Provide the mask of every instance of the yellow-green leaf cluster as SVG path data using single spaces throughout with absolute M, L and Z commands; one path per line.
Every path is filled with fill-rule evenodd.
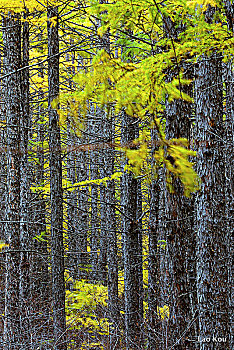
M 100 284 L 95 284 L 89 283 L 83 279 L 79 281 L 74 281 L 71 292 L 70 290 L 66 290 L 66 307 L 67 321 L 71 326 L 71 328 L 85 328 L 91 332 L 97 331 L 101 334 L 108 334 L 108 323 L 107 319 L 103 316 L 105 311 L 98 311 L 98 309 L 104 310 L 107 306 L 107 302 L 108 294 L 107 287 Z

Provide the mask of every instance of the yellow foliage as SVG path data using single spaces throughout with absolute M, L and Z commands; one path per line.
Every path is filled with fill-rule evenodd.
M 32 11 L 36 9 L 39 10 L 44 10 L 46 6 L 46 4 L 45 0 L 43 0 L 39 2 L 36 0 L 12 0 L 9 4 L 9 0 L 0 0 L 0 4 L 1 10 L 6 12 L 10 10 L 11 10 L 15 12 L 21 12 L 27 9 L 30 11 Z
M 118 288 L 119 296 L 121 296 L 124 292 L 124 273 L 123 271 L 119 271 L 118 278 Z
M 86 350 L 92 348 L 93 350 L 93 347 L 97 347 L 97 345 L 99 350 L 104 350 L 104 348 L 101 343 L 93 342 L 92 341 L 90 342 L 84 341 L 81 346 L 80 350 Z
M 213 7 L 216 7 L 218 5 L 218 1 L 216 0 L 191 0 L 187 1 L 187 3 L 188 8 L 189 7 L 196 8 L 197 6 L 197 4 L 200 8 L 202 12 L 205 12 L 207 9 L 209 5 Z
M 162 307 L 157 307 L 157 312 L 161 319 L 168 319 L 169 317 L 169 306 L 165 305 Z
M 7 244 L 3 241 L 0 241 L 0 250 L 1 252 L 4 248 L 9 246 L 9 244 Z
M 125 152 L 128 159 L 128 163 L 125 169 L 131 170 L 136 174 L 134 175 L 139 175 L 141 172 L 143 165 L 145 162 L 149 152 L 148 147 L 146 143 L 142 143 L 138 149 L 134 150 L 125 148 Z
M 65 179 L 64 179 L 63 183 L 63 187 L 67 189 L 65 190 L 72 191 L 73 191 L 78 187 L 88 186 L 93 184 L 100 185 L 102 185 L 101 184 L 106 186 L 108 181 L 115 180 L 120 180 L 121 175 L 122 177 L 122 172 L 116 172 L 109 177 L 100 178 L 100 179 L 87 180 L 75 183 L 72 184 L 71 182 Z
M 99 284 L 93 284 L 89 283 L 84 280 L 79 281 L 74 281 L 72 291 L 66 290 L 66 307 L 67 321 L 71 328 L 85 328 L 90 331 L 97 331 L 101 334 L 108 334 L 108 320 L 101 315 L 97 312 L 97 308 L 102 309 L 107 308 L 107 302 L 108 294 L 107 287 Z M 70 279 L 71 283 L 73 281 Z

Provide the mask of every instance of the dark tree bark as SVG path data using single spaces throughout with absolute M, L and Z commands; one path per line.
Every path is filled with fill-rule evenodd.
M 107 278 L 108 294 L 108 307 L 109 329 L 109 349 L 119 349 L 120 343 L 120 318 L 118 292 L 118 263 L 117 230 L 116 216 L 115 207 L 116 203 L 115 194 L 115 184 L 114 180 L 107 181 L 106 187 L 103 185 L 100 186 L 100 215 L 101 219 L 100 236 L 100 249 L 99 264 L 100 278 L 105 284 Z M 101 109 L 99 109 L 100 125 L 101 138 L 100 140 L 102 144 L 100 155 L 100 178 L 109 177 L 114 173 L 115 157 L 113 146 L 115 139 L 115 117 Z M 100 48 L 105 50 L 110 55 L 110 43 L 109 32 L 107 31 L 103 36 L 99 37 Z M 107 2 L 104 0 L 99 0 L 100 5 Z M 98 20 L 97 26 L 98 28 L 102 22 Z
M 107 240 L 108 238 L 106 214 L 107 209 L 107 193 L 108 189 L 103 185 L 101 183 L 100 188 L 100 243 L 99 266 L 99 273 L 100 279 L 105 285 L 107 282 L 107 249 L 108 244 Z M 97 115 L 100 120 L 99 124 L 100 128 L 100 138 L 99 142 L 103 142 L 103 146 L 101 147 L 99 159 L 100 163 L 99 165 L 100 173 L 100 177 L 102 178 L 106 177 L 110 173 L 107 168 L 110 166 L 112 168 L 108 161 L 108 153 L 106 143 L 112 141 L 108 138 L 111 134 L 111 130 L 112 126 L 107 118 L 106 112 L 101 108 L 97 108 Z M 109 30 L 102 36 L 98 37 L 100 45 L 100 49 L 105 50 L 110 55 L 110 45 Z M 101 20 L 97 20 L 97 28 L 101 26 Z M 106 0 L 99 0 L 99 3 L 102 4 L 107 3 Z M 111 158 L 110 162 L 111 164 L 112 160 Z
M 30 219 L 36 223 L 33 226 L 34 237 L 32 241 L 32 247 L 33 251 L 30 265 L 31 273 L 30 271 L 31 283 L 31 297 L 33 301 L 32 306 L 32 332 L 37 332 L 39 328 L 41 331 L 37 340 L 38 343 L 44 339 L 51 339 L 51 327 L 49 327 L 50 320 L 51 300 L 51 276 L 48 269 L 49 265 L 48 243 L 48 233 L 46 225 L 46 219 L 47 201 L 44 194 L 38 194 L 34 202 L 33 208 L 37 209 L 30 213 Z M 38 110 L 38 122 L 36 131 L 37 135 L 37 148 L 36 152 L 38 161 L 35 168 L 35 179 L 37 186 L 44 186 L 45 182 L 45 172 L 44 168 L 45 160 L 45 154 L 44 150 L 45 146 L 45 133 L 46 127 L 44 123 L 47 110 L 43 108 L 42 103 L 39 103 Z M 42 91 L 39 91 L 39 99 L 44 100 L 44 95 Z M 47 327 L 40 328 L 41 323 L 47 325 Z M 49 348 L 45 346 L 45 350 Z M 30 229 L 30 236 L 32 233 Z M 41 311 L 43 307 L 43 314 Z M 31 194 L 32 197 L 35 194 Z
M 226 108 L 225 113 L 226 117 L 225 124 L 225 140 L 226 144 L 225 151 L 225 166 L 226 188 L 226 217 L 227 235 L 226 235 L 229 259 L 228 264 L 228 274 L 229 272 L 228 286 L 230 286 L 229 299 L 230 321 L 231 329 L 230 327 L 229 335 L 230 343 L 232 342 L 233 326 L 233 316 L 232 309 L 233 311 L 234 290 L 232 286 L 231 288 L 232 282 L 233 271 L 232 264 L 233 248 L 232 244 L 229 244 L 229 240 L 231 239 L 233 230 L 234 204 L 234 197 L 233 188 L 234 190 L 233 177 L 234 159 L 233 155 L 234 135 L 234 82 L 233 61 L 233 57 L 227 64 L 224 64 L 224 78 L 226 97 Z M 225 10 L 228 24 L 228 28 L 234 33 L 234 8 L 232 3 L 228 0 L 224 1 L 226 8 Z
M 161 313 L 169 307 L 169 302 L 170 298 L 169 293 L 170 286 L 169 271 L 169 257 L 166 233 L 166 214 L 165 210 L 166 198 L 166 169 L 155 161 L 154 154 L 157 150 L 158 136 L 157 126 L 151 130 L 151 166 L 152 168 L 151 173 L 152 181 L 150 191 L 150 205 L 149 228 L 149 242 L 148 275 L 148 292 L 149 318 L 148 341 L 150 350 L 157 349 L 164 349 L 168 347 L 168 332 L 169 324 L 167 315 Z
M 69 253 L 66 266 L 70 273 L 70 275 L 73 279 L 77 279 L 79 275 L 78 271 L 79 269 L 79 261 L 78 257 L 80 253 L 79 250 L 80 247 L 77 248 L 77 242 L 79 239 L 78 233 L 79 229 L 78 217 L 77 198 L 77 189 L 73 189 L 72 191 L 68 190 L 67 193 L 67 232 Z M 77 138 L 74 127 L 74 116 L 68 112 L 67 117 L 67 180 L 73 185 L 76 181 L 76 142 Z M 73 84 L 71 76 L 75 74 L 75 66 L 70 66 L 67 71 L 68 77 L 69 90 L 73 92 Z M 66 56 L 66 60 L 74 65 L 75 56 L 73 51 L 71 54 L 67 53 Z M 70 44 L 73 45 L 74 44 L 74 40 L 70 38 Z M 69 105 L 68 110 L 69 112 Z
M 144 326 L 143 307 L 144 292 L 143 283 L 143 250 L 142 223 L 142 213 L 143 215 L 142 206 L 142 192 L 141 179 L 137 179 L 137 214 L 138 236 L 138 268 L 139 290 L 139 313 L 141 318 L 140 322 L 141 326 L 141 333 L 143 337 L 144 330 Z M 135 124 L 135 138 L 137 139 L 139 136 L 139 122 Z
M 172 178 L 173 193 L 166 192 L 166 226 L 168 250 L 169 252 L 171 280 L 170 303 L 169 336 L 169 345 L 174 345 L 175 349 L 190 349 L 191 345 L 191 341 L 195 340 L 194 326 L 195 318 L 191 311 L 195 304 L 195 283 L 192 289 L 190 283 L 192 277 L 194 282 L 197 275 L 188 276 L 188 273 L 195 272 L 195 244 L 192 215 L 193 209 L 193 200 L 184 196 L 184 190 L 179 179 Z M 166 116 L 167 120 L 166 131 L 168 139 L 175 138 L 185 138 L 190 140 L 190 117 L 192 113 L 192 104 L 179 99 L 166 104 Z M 191 94 L 191 87 L 183 88 L 187 94 Z M 191 300 L 193 301 L 191 306 Z
M 225 113 L 226 117 L 225 124 L 225 140 L 226 144 L 225 151 L 225 167 L 226 189 L 226 225 L 227 229 L 226 234 L 226 241 L 228 252 L 228 272 L 229 276 L 228 281 L 228 285 L 230 288 L 228 299 L 229 297 L 229 302 L 230 324 L 231 328 L 229 332 L 230 344 L 232 340 L 233 328 L 233 315 L 232 311 L 233 307 L 234 293 L 232 285 L 233 268 L 232 266 L 233 248 L 230 242 L 232 235 L 233 231 L 234 203 L 234 195 L 233 190 L 234 186 L 233 181 L 233 177 L 234 159 L 233 155 L 234 133 L 234 83 L 233 62 L 229 61 L 225 66 L 224 72 L 226 93 L 226 109 Z
M 88 187 L 79 187 L 77 195 L 78 197 L 78 221 L 76 249 L 78 262 L 78 278 L 80 279 L 88 277 L 87 268 L 88 261 L 87 242 L 89 226 L 89 192 Z M 87 131 L 88 130 L 84 129 L 81 136 L 77 140 L 78 149 L 76 153 L 77 181 L 83 181 L 88 180 L 89 172 L 88 158 L 87 143 Z
M 5 204 L 6 192 L 6 152 L 5 154 L 6 140 L 5 124 L 6 118 L 6 108 L 5 103 L 1 103 L 0 108 L 0 165 L 1 163 L 0 172 L 0 196 L 2 199 L 0 203 L 0 220 L 4 221 L 5 217 L 5 213 L 6 207 L 5 209 L 6 202 Z M 4 48 L 0 53 L 0 72 L 3 76 L 5 73 L 5 61 Z M 2 79 L 0 85 L 0 95 L 1 101 L 4 101 L 5 95 L 5 79 Z M 5 239 L 4 234 L 4 225 L 0 225 L 0 240 L 4 240 Z M 5 42 L 5 35 L 4 30 L 2 34 L 3 36 L 3 46 Z
M 199 321 L 199 339 L 211 338 L 211 342 L 204 341 L 200 343 L 200 349 L 218 349 L 229 348 L 228 337 L 229 330 L 228 301 L 228 251 L 227 232 L 225 219 L 225 184 L 224 143 L 223 141 L 224 133 L 222 93 L 222 62 L 218 54 L 213 53 L 210 57 L 202 56 L 197 64 L 195 86 L 196 118 L 197 171 L 201 179 L 201 188 L 196 197 L 197 261 L 197 290 Z M 215 11 L 214 8 L 209 7 L 206 13 L 206 18 L 207 22 L 212 22 Z M 218 336 L 227 339 L 225 343 L 216 343 L 214 339 Z
M 38 193 L 35 197 L 35 193 L 30 193 L 29 200 L 31 205 L 29 218 L 30 222 L 35 222 L 32 227 L 29 223 L 30 230 L 30 234 L 33 238 L 31 244 L 32 249 L 30 267 L 30 274 L 31 282 L 30 289 L 32 301 L 32 313 L 31 318 L 32 334 L 37 334 L 36 343 L 35 341 L 34 346 L 47 339 L 48 343 L 52 337 L 50 323 L 51 297 L 51 276 L 48 269 L 49 265 L 48 242 L 48 233 L 46 225 L 46 213 L 48 201 L 43 193 Z M 37 116 L 35 132 L 37 133 L 36 139 L 37 143 L 36 148 L 36 153 L 37 161 L 35 165 L 32 161 L 29 164 L 29 171 L 30 177 L 29 181 L 34 182 L 39 186 L 45 186 L 45 144 L 47 135 L 46 130 L 47 126 L 46 121 L 47 110 L 43 106 L 43 102 L 45 99 L 45 95 L 42 88 L 39 88 L 38 95 L 38 105 L 36 111 Z M 43 64 L 40 64 L 38 73 L 41 78 L 45 78 Z M 29 140 L 31 140 L 33 127 L 32 126 L 32 117 L 30 117 L 29 130 Z M 40 43 L 39 50 L 43 49 L 42 42 L 43 44 L 41 32 L 38 39 Z M 29 144 L 28 149 L 29 153 L 33 154 L 33 146 Z M 44 344 L 45 350 L 48 349 L 48 344 Z M 41 327 L 41 324 L 48 325 L 45 327 Z M 41 311 L 43 307 L 43 314 Z
M 0 229 L 0 241 L 5 242 L 5 227 L 4 223 L 6 218 L 5 219 L 6 206 L 7 190 L 6 186 L 7 182 L 6 175 L 6 151 L 5 153 L 6 145 L 6 132 L 5 128 L 6 114 L 6 107 L 4 102 L 0 106 L 0 167 L 0 199 L 1 197 L 0 206 L 0 218 L 1 222 Z M 0 259 L 0 312 L 3 316 L 4 312 L 5 286 L 5 257 L 3 254 Z M 1 75 L 5 75 L 5 56 L 3 50 L 0 54 L 0 71 Z M 2 102 L 5 97 L 5 78 L 0 83 L 0 98 Z M 3 334 L 3 326 L 4 322 L 3 318 L 0 322 L 0 327 Z M 5 35 L 4 30 L 2 34 L 3 46 L 5 42 Z
M 100 245 L 100 251 L 98 261 L 98 269 L 99 279 L 105 286 L 107 283 L 107 219 L 106 215 L 107 211 L 107 202 L 106 204 L 107 189 L 105 185 L 101 183 L 100 188 L 100 241 L 99 247 Z M 107 158 L 108 156 L 106 147 L 106 143 L 107 131 L 108 122 L 105 112 L 97 107 L 98 117 L 100 120 L 100 129 L 99 131 L 101 136 L 99 141 L 101 145 L 99 152 L 99 168 L 100 178 L 103 178 L 107 176 L 107 170 L 108 162 Z
M 3 17 L 4 63 L 4 74 L 12 73 L 5 78 L 4 85 L 6 112 L 6 118 L 7 128 L 6 132 L 7 146 L 7 188 L 6 211 L 5 240 L 9 245 L 6 251 L 6 271 L 5 294 L 4 346 L 4 350 L 20 350 L 24 346 L 21 342 L 20 315 L 19 290 L 20 272 L 19 274 L 20 258 L 20 187 L 20 107 L 20 73 L 16 71 L 20 68 L 21 60 L 21 27 L 18 15 L 13 14 Z
M 224 0 L 224 4 L 227 21 L 229 31 L 230 29 L 234 34 L 234 10 L 232 1 L 228 0 Z
M 99 226 L 100 222 L 98 214 L 98 184 L 91 184 L 91 225 L 90 230 L 91 230 L 90 234 L 91 254 L 92 273 L 92 277 L 93 281 L 98 280 L 98 260 L 99 238 Z M 100 120 L 97 119 L 96 112 L 96 106 L 91 105 L 90 109 L 91 115 L 89 119 L 89 126 L 88 130 L 90 135 L 89 139 L 90 147 L 90 176 L 91 180 L 99 179 L 98 158 L 98 151 L 96 143 L 100 140 L 96 138 L 100 135 Z
M 77 258 L 78 223 L 77 195 L 77 189 L 67 192 L 67 231 L 69 252 L 68 261 L 68 268 L 70 272 L 72 278 L 77 279 L 78 275 L 79 262 Z M 67 178 L 73 185 L 76 181 L 76 170 L 75 147 L 75 135 L 71 128 L 70 120 L 68 120 L 67 127 L 67 142 L 68 146 L 67 161 Z M 72 118 L 69 115 L 68 118 Z
M 160 328 L 161 324 L 161 321 L 157 311 L 158 306 L 162 306 L 160 298 L 160 289 L 162 281 L 160 277 L 160 259 L 159 255 L 161 252 L 161 248 L 159 244 L 160 234 L 160 221 L 162 217 L 164 206 L 164 202 L 162 197 L 164 194 L 160 185 L 160 181 L 165 180 L 162 176 L 162 171 L 159 171 L 156 167 L 154 156 L 156 150 L 157 132 L 154 128 L 151 131 L 151 149 L 152 147 L 151 156 L 151 165 L 152 169 L 151 174 L 150 199 L 149 233 L 149 245 L 148 268 L 148 309 L 149 307 L 148 315 L 149 319 L 148 330 L 148 346 L 149 350 L 160 349 L 159 344 L 161 343 L 162 333 Z M 162 208 L 159 207 L 163 204 Z
M 138 231 L 139 227 L 137 221 L 137 199 L 138 185 L 137 180 L 132 172 L 124 171 L 122 178 L 122 205 L 123 215 L 122 219 L 123 225 L 123 246 L 124 268 L 125 307 L 126 348 L 127 350 L 140 349 L 144 346 L 141 336 L 141 322 L 142 318 L 140 314 L 140 297 L 139 274 L 138 270 L 141 262 L 141 258 L 139 258 L 139 233 Z M 122 137 L 121 139 L 122 145 L 130 147 L 132 142 L 135 138 L 135 125 L 136 121 L 134 118 L 127 116 L 123 111 L 122 126 Z
M 31 319 L 32 313 L 30 279 L 30 265 L 31 261 L 30 250 L 32 247 L 31 243 L 32 237 L 30 237 L 29 226 L 28 222 L 29 216 L 28 204 L 29 200 L 29 178 L 28 155 L 28 140 L 30 116 L 29 111 L 29 34 L 29 24 L 27 20 L 27 12 L 24 15 L 24 21 L 22 35 L 22 67 L 23 69 L 21 73 L 21 107 L 20 130 L 20 241 L 21 245 L 20 266 L 20 284 L 19 288 L 20 298 L 20 310 L 21 330 L 25 349 L 31 349 L 32 346 L 31 341 Z
M 58 97 L 59 91 L 59 48 L 58 25 L 58 7 L 48 7 L 48 77 L 49 91 L 48 102 L 49 124 L 49 140 L 50 162 L 50 189 L 51 211 L 51 261 L 52 283 L 52 298 L 53 316 L 54 338 L 54 348 L 57 350 L 67 350 L 66 338 L 65 296 L 64 269 L 63 225 L 63 202 L 62 179 L 61 145 L 60 136 L 59 119 L 57 111 L 52 106 L 53 100 Z M 52 23 L 51 18 L 55 19 L 57 23 Z
M 168 344 L 176 349 L 188 349 L 191 345 L 190 341 L 194 341 L 195 331 L 194 325 L 196 320 L 195 315 L 192 311 L 196 305 L 195 290 L 195 239 L 192 216 L 193 208 L 193 200 L 184 196 L 184 190 L 180 180 L 172 176 L 172 194 L 165 188 L 165 223 L 166 241 L 168 253 L 168 259 L 170 278 L 169 289 L 170 287 L 170 311 L 168 323 L 168 334 L 164 334 L 167 338 Z M 166 122 L 166 139 L 183 138 L 190 140 L 190 131 L 191 127 L 190 118 L 192 114 L 192 104 L 182 100 L 182 95 L 181 99 L 177 99 L 170 103 L 166 100 L 165 112 Z M 183 24 L 174 23 L 169 17 L 164 17 L 164 28 L 165 34 L 172 42 L 178 42 L 178 34 L 182 33 L 185 29 Z M 181 68 L 186 72 L 185 78 L 190 79 L 193 77 L 192 70 L 181 61 L 180 65 L 175 57 L 175 68 L 170 68 L 167 75 L 167 81 L 170 81 L 179 76 Z M 183 87 L 179 84 L 180 91 L 192 95 L 192 85 Z
M 102 284 L 106 285 L 107 283 L 107 233 L 106 214 L 107 210 L 106 201 L 106 197 L 107 193 L 105 185 L 100 184 L 100 236 L 99 241 L 100 251 L 98 261 L 98 270 L 99 280 Z M 100 170 L 100 177 L 103 178 L 102 174 L 105 173 Z
M 107 275 L 108 279 L 107 286 L 108 284 L 108 302 L 109 320 L 110 324 L 109 329 L 109 349 L 118 349 L 120 340 L 120 324 L 119 326 L 120 317 L 118 299 L 118 260 L 117 253 L 118 255 L 117 241 L 115 203 L 116 203 L 115 196 L 115 184 L 113 180 L 107 182 L 106 191 L 106 229 L 107 259 L 108 271 Z M 105 138 L 105 151 L 104 162 L 105 176 L 110 177 L 114 172 L 114 164 L 115 158 L 113 146 L 114 140 L 114 133 L 115 129 L 114 122 L 114 117 L 110 117 L 110 119 L 106 119 L 104 132 Z

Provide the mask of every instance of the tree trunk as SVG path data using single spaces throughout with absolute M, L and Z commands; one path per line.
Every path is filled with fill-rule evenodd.
M 229 31 L 230 29 L 234 34 L 234 10 L 232 1 L 228 0 L 224 0 L 224 4 L 227 21 Z
M 91 230 L 90 234 L 91 253 L 92 277 L 93 281 L 98 281 L 98 260 L 99 238 L 99 227 L 98 204 L 98 184 L 92 184 L 91 187 Z M 99 135 L 100 129 L 99 121 L 97 120 L 96 111 L 96 106 L 91 105 L 90 109 L 91 115 L 89 119 L 89 132 L 90 136 L 89 140 L 90 146 L 90 176 L 91 180 L 99 179 L 98 158 L 98 152 L 96 144 L 98 140 L 97 137 Z
M 88 233 L 89 225 L 89 191 L 88 187 L 80 187 L 77 194 L 78 198 L 78 235 L 76 245 L 77 256 L 78 262 L 78 279 L 83 279 L 81 278 L 87 279 L 88 275 L 87 268 L 88 261 L 87 242 Z M 82 135 L 77 139 L 78 149 L 76 155 L 77 181 L 83 181 L 88 180 L 89 171 L 88 158 L 88 152 L 86 148 L 87 138 L 87 134 L 86 136 L 87 129 L 84 129 Z
M 195 271 L 195 246 L 194 233 L 192 224 L 193 200 L 184 196 L 184 190 L 179 179 L 172 178 L 173 193 L 166 192 L 166 224 L 167 240 L 171 269 L 170 267 L 171 279 L 170 303 L 169 334 L 169 345 L 175 345 L 175 349 L 190 349 L 191 345 L 191 341 L 194 341 L 195 335 L 194 331 L 195 315 L 192 315 L 191 309 L 195 304 L 195 290 L 190 288 L 191 277 L 195 280 L 196 276 L 188 276 L 188 272 Z M 166 116 L 167 120 L 166 131 L 168 139 L 175 138 L 185 138 L 190 140 L 190 117 L 192 113 L 191 109 L 192 105 L 180 99 L 166 104 Z M 191 95 L 191 87 L 188 86 L 184 92 Z M 193 302 L 191 306 L 191 299 Z
M 118 299 L 118 274 L 117 239 L 116 228 L 115 197 L 115 184 L 113 180 L 107 182 L 106 191 L 106 229 L 107 235 L 106 239 L 107 249 L 108 281 L 108 295 L 109 327 L 109 349 L 119 349 L 120 335 L 119 325 L 120 317 Z M 104 132 L 105 138 L 105 155 L 104 160 L 105 176 L 110 177 L 114 172 L 114 160 L 115 160 L 113 147 L 115 126 L 114 125 L 114 117 L 110 117 L 110 119 L 106 119 Z
M 99 272 L 99 279 L 105 286 L 107 283 L 107 215 L 107 202 L 106 204 L 107 189 L 105 185 L 101 183 L 100 188 L 100 246 L 100 252 L 98 260 Z M 101 109 L 97 107 L 98 116 L 100 119 L 100 130 L 99 130 L 101 137 L 99 141 L 101 145 L 99 152 L 99 168 L 100 178 L 103 178 L 107 176 L 107 166 L 109 166 L 107 156 L 108 158 L 106 146 L 107 139 L 106 141 L 107 133 L 107 124 L 109 121 L 107 120 L 105 112 Z
M 79 274 L 78 269 L 79 259 L 77 259 L 77 254 L 80 254 L 77 251 L 78 229 L 78 220 L 77 197 L 77 189 L 67 192 L 67 231 L 69 252 L 67 268 L 69 269 L 72 278 L 77 279 Z M 75 149 L 75 135 L 71 128 L 70 120 L 68 120 L 67 127 L 67 142 L 68 146 L 67 157 L 67 178 L 73 185 L 76 181 L 76 172 Z M 72 118 L 69 115 L 68 118 Z
M 51 211 L 51 261 L 52 283 L 52 298 L 53 316 L 54 338 L 54 349 L 59 350 L 67 350 L 66 338 L 65 296 L 64 269 L 63 225 L 63 203 L 62 180 L 61 144 L 60 137 L 59 119 L 57 111 L 52 106 L 52 101 L 59 96 L 59 49 L 58 26 L 58 7 L 48 7 L 48 77 L 49 91 L 48 102 L 49 124 L 49 140 L 50 162 L 50 189 Z M 51 18 L 55 19 L 56 23 L 51 22 Z
M 6 164 L 6 130 L 5 126 L 6 118 L 6 107 L 5 103 L 1 103 L 0 106 L 0 199 L 1 197 L 0 206 L 0 218 L 1 222 L 0 229 L 0 241 L 5 242 L 5 225 L 4 223 L 6 219 L 5 215 L 6 209 L 7 187 L 6 189 L 7 184 L 6 169 L 7 169 Z M 0 258 L 0 312 L 3 316 L 5 307 L 4 303 L 5 295 L 5 257 L 3 254 Z M 4 55 L 4 50 L 2 50 L 0 58 L 0 74 L 5 76 L 5 65 L 6 55 Z M 1 101 L 4 101 L 5 95 L 5 79 L 2 79 L 0 86 L 0 97 Z M 1 340 L 3 333 L 3 327 L 4 321 L 3 318 L 0 322 L 1 334 Z M 3 46 L 5 43 L 5 35 L 4 30 L 2 34 Z
M 225 139 L 226 143 L 225 152 L 225 167 L 226 189 L 226 225 L 227 229 L 226 236 L 226 242 L 228 250 L 228 272 L 229 276 L 228 281 L 228 286 L 230 287 L 229 298 L 229 302 L 230 322 L 231 328 L 229 332 L 230 344 L 232 340 L 233 328 L 233 315 L 232 311 L 233 307 L 234 293 L 232 285 L 232 279 L 233 271 L 232 264 L 233 248 L 230 242 L 232 235 L 233 229 L 232 231 L 234 212 L 234 198 L 233 187 L 234 189 L 233 179 L 234 159 L 233 155 L 234 133 L 234 82 L 233 65 L 232 60 L 225 65 L 225 75 L 226 84 L 225 82 L 226 92 L 226 106 L 225 135 Z
M 199 321 L 199 331 L 200 349 L 204 350 L 209 349 L 218 349 L 229 348 L 228 335 L 229 337 L 228 297 L 228 252 L 227 231 L 225 219 L 225 181 L 224 146 L 223 139 L 224 135 L 222 93 L 222 62 L 220 57 L 215 53 L 208 57 L 204 56 L 198 61 L 196 69 L 195 91 L 196 113 L 196 120 L 197 171 L 201 179 L 201 190 L 196 194 L 197 258 L 197 290 Z M 215 12 L 214 8 L 209 7 L 206 13 L 206 20 L 211 23 Z M 224 338 L 225 343 L 216 343 L 216 337 Z
M 234 211 L 234 195 L 233 190 L 234 186 L 233 181 L 233 177 L 234 159 L 233 155 L 234 133 L 234 80 L 233 63 L 233 59 L 224 65 L 224 79 L 226 94 L 226 108 L 225 113 L 226 117 L 225 124 L 225 139 L 226 143 L 225 156 L 225 167 L 226 189 L 226 219 L 227 233 L 226 235 L 229 259 L 228 264 L 228 274 L 229 272 L 228 286 L 230 287 L 229 298 L 230 322 L 231 327 L 229 333 L 229 338 L 230 344 L 232 340 L 233 328 L 233 315 L 232 311 L 233 309 L 234 291 L 232 285 L 232 278 L 233 272 L 232 263 L 233 249 L 232 244 L 228 244 L 231 237 L 233 223 Z M 228 28 L 234 33 L 234 10 L 233 5 L 230 0 L 224 1 L 226 8 L 226 15 L 228 24 Z
M 31 342 L 31 315 L 32 313 L 30 279 L 30 270 L 31 256 L 30 251 L 32 247 L 28 221 L 29 217 L 28 205 L 29 199 L 29 178 L 28 155 L 28 149 L 29 117 L 29 39 L 29 24 L 27 20 L 27 14 L 23 14 L 25 20 L 23 25 L 22 40 L 22 67 L 24 68 L 21 73 L 21 104 L 22 112 L 20 122 L 20 241 L 21 245 L 20 268 L 20 308 L 21 330 L 24 341 L 24 348 L 29 349 L 32 347 Z
M 141 318 L 140 322 L 141 328 L 141 333 L 143 337 L 144 330 L 144 326 L 143 307 L 144 292 L 143 283 L 143 255 L 142 257 L 143 252 L 143 248 L 142 225 L 142 213 L 143 215 L 142 206 L 142 192 L 141 179 L 137 179 L 137 213 L 138 235 L 138 268 L 139 290 L 139 313 Z M 139 136 L 139 123 L 135 123 L 135 138 L 137 139 Z
M 39 330 L 42 323 L 47 325 L 47 327 L 42 327 L 38 341 L 51 338 L 51 329 L 48 324 L 50 321 L 51 299 L 51 276 L 48 269 L 49 260 L 48 247 L 48 237 L 49 233 L 46 226 L 46 220 L 47 200 L 44 196 L 44 194 L 39 194 L 36 199 L 34 207 L 36 210 L 31 213 L 32 218 L 35 223 L 34 230 L 34 237 L 32 244 L 33 251 L 32 254 L 32 260 L 30 265 L 31 269 L 31 291 L 33 302 L 32 308 L 33 310 L 33 317 L 32 324 L 33 328 L 32 333 Z M 45 160 L 44 148 L 45 142 L 45 133 L 46 127 L 44 123 L 45 114 L 48 111 L 43 108 L 42 103 L 39 103 L 38 112 L 39 117 L 38 118 L 39 123 L 37 125 L 37 156 L 38 162 L 35 169 L 35 181 L 38 186 L 45 186 L 45 172 L 44 168 Z M 39 93 L 39 99 L 43 100 L 44 96 L 42 90 Z M 44 345 L 45 350 L 49 348 Z M 42 307 L 43 309 L 43 313 L 41 313 Z
M 20 68 L 21 60 L 21 52 L 20 48 L 21 38 L 21 27 L 19 19 L 19 15 L 13 13 L 3 18 L 3 30 L 5 62 L 4 74 L 12 73 L 5 78 L 5 88 L 6 117 L 7 129 L 6 133 L 7 143 L 7 188 L 6 211 L 6 217 L 5 234 L 6 242 L 9 246 L 6 250 L 6 267 L 5 302 L 4 339 L 4 350 L 19 350 L 23 348 L 22 335 L 20 325 L 19 283 L 20 279 L 19 267 L 20 265 L 20 254 L 19 250 L 20 244 L 20 159 L 20 102 L 20 72 L 16 72 Z
M 126 345 L 127 350 L 141 349 L 144 345 L 141 338 L 141 326 L 140 301 L 139 275 L 138 270 L 140 262 L 138 243 L 139 236 L 137 218 L 137 197 L 138 185 L 137 180 L 132 172 L 124 171 L 122 178 L 122 197 L 123 219 L 123 245 L 124 267 L 125 308 Z M 122 125 L 122 136 L 121 143 L 126 147 L 132 147 L 131 143 L 135 138 L 135 125 L 136 121 L 134 118 L 130 117 L 123 112 Z
M 160 204 L 162 204 L 162 197 L 164 194 L 160 187 L 160 181 L 162 177 L 160 172 L 156 173 L 156 168 L 154 156 L 156 145 L 157 136 L 156 129 L 151 129 L 151 145 L 152 149 L 151 156 L 151 166 L 152 168 L 151 173 L 150 200 L 149 230 L 149 245 L 148 268 L 148 315 L 149 319 L 148 330 L 148 349 L 153 350 L 160 349 L 159 345 L 162 337 L 162 332 L 160 328 L 161 324 L 160 318 L 157 311 L 158 306 L 161 306 L 160 299 L 160 289 L 161 285 L 160 272 L 160 259 L 159 255 L 161 252 L 161 246 L 159 246 L 159 227 L 162 211 L 160 211 Z

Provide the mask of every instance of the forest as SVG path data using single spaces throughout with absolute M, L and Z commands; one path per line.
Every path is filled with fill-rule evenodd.
M 233 348 L 233 306 L 232 271 L 233 196 L 234 78 L 233 64 L 234 46 L 234 3 L 230 0 L 0 0 L 1 16 L 0 41 L 0 350 L 228 350 Z

